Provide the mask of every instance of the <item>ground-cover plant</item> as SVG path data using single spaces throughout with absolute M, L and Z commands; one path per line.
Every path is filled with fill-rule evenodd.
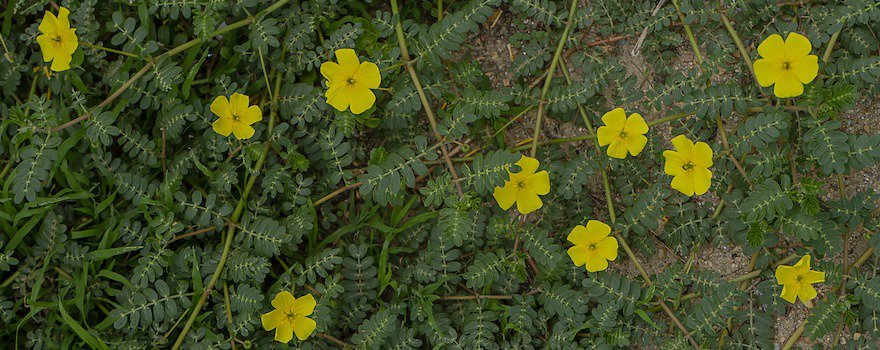
M 844 125 L 861 95 L 875 102 L 880 72 L 877 32 L 880 27 L 880 3 L 872 0 L 808 1 L 436 0 L 432 1 L 276 0 L 271 1 L 7 0 L 2 8 L 0 90 L 0 342 L 12 348 L 182 349 L 345 348 L 384 349 L 437 348 L 489 349 L 670 348 L 877 347 L 880 334 L 878 195 L 856 179 L 880 160 L 880 134 L 855 132 Z M 744 255 L 734 271 L 705 263 L 707 248 Z M 499 51 L 487 50 L 484 38 L 505 35 Z

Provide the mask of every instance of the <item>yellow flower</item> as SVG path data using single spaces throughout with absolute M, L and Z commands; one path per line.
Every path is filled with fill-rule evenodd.
M 325 94 L 328 104 L 340 111 L 344 111 L 350 107 L 353 114 L 360 114 L 372 107 L 377 99 L 371 89 L 376 89 L 380 86 L 381 80 L 380 72 L 376 64 L 369 62 L 360 62 L 353 49 L 341 49 L 334 52 L 338 63 L 330 61 L 322 64 L 320 68 L 321 73 L 327 80 L 328 89 Z
M 223 136 L 228 136 L 231 132 L 238 140 L 247 139 L 253 136 L 256 131 L 250 125 L 262 120 L 262 114 L 259 106 L 249 106 L 249 96 L 238 93 L 233 93 L 229 99 L 225 96 L 219 96 L 211 103 L 210 110 L 219 117 L 212 125 L 214 131 Z
M 609 157 L 616 158 L 626 158 L 627 152 L 635 157 L 641 152 L 647 142 L 647 138 L 644 136 L 648 130 L 648 126 L 640 114 L 634 113 L 627 117 L 622 108 L 617 108 L 601 116 L 605 126 L 598 127 L 597 136 L 600 147 L 608 145 L 607 153 Z
M 543 204 L 539 196 L 549 194 L 550 188 L 549 175 L 547 171 L 536 172 L 539 166 L 538 160 L 523 155 L 516 164 L 522 168 L 520 172 L 514 174 L 509 172 L 509 180 L 501 187 L 495 187 L 493 195 L 502 209 L 507 210 L 516 202 L 519 213 L 528 214 L 542 207 Z
M 278 293 L 271 303 L 275 309 L 261 316 L 262 324 L 265 330 L 270 331 L 275 329 L 275 340 L 283 343 L 287 343 L 291 340 L 294 332 L 299 340 L 305 340 L 313 333 L 316 328 L 316 321 L 306 317 L 312 314 L 317 303 L 311 294 L 307 294 L 299 298 L 295 298 L 289 291 L 283 291 Z
M 693 142 L 684 135 L 679 135 L 671 140 L 675 150 L 667 150 L 662 153 L 666 159 L 664 170 L 666 174 L 674 176 L 670 186 L 688 196 L 697 195 L 701 195 L 707 192 L 711 184 L 712 173 L 708 168 L 713 165 L 713 154 L 709 145 L 703 142 Z
M 604 271 L 608 266 L 608 261 L 613 261 L 617 258 L 618 242 L 614 237 L 609 236 L 611 229 L 608 225 L 602 222 L 594 220 L 589 220 L 586 226 L 578 225 L 569 234 L 567 240 L 575 245 L 567 251 L 575 266 L 585 265 L 587 271 L 591 272 Z
M 38 28 L 42 34 L 37 37 L 37 41 L 40 46 L 42 53 L 44 62 L 52 62 L 51 69 L 56 72 L 70 69 L 70 63 L 72 59 L 72 55 L 76 50 L 78 46 L 78 39 L 75 33 L 76 29 L 70 27 L 70 23 L 68 18 L 70 11 L 64 7 L 60 7 L 59 12 L 57 17 L 49 12 L 45 12 L 44 16 Z
M 805 255 L 793 266 L 782 265 L 777 267 L 775 274 L 778 284 L 783 285 L 783 289 L 781 293 L 782 298 L 791 303 L 795 303 L 797 298 L 800 298 L 805 304 L 817 296 L 817 292 L 811 284 L 825 282 L 825 273 L 817 271 L 810 270 L 810 255 Z
M 790 33 L 784 43 L 780 35 L 774 34 L 765 39 L 758 47 L 758 53 L 763 57 L 754 62 L 753 66 L 756 77 L 761 86 L 768 87 L 775 84 L 773 93 L 780 98 L 784 98 L 800 96 L 804 90 L 803 85 L 811 82 L 816 78 L 818 70 L 818 56 L 809 54 L 812 49 L 810 41 L 802 35 L 795 33 Z

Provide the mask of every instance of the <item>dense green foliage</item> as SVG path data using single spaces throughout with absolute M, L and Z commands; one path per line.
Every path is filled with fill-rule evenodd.
M 147 349 L 178 347 L 196 349 L 286 348 L 259 321 L 278 291 L 315 295 L 317 332 L 295 347 L 387 349 L 444 348 L 477 349 L 691 347 L 691 339 L 704 348 L 768 349 L 776 339 L 774 323 L 794 307 L 780 298 L 773 270 L 808 252 L 826 277 L 799 337 L 812 340 L 847 338 L 851 348 L 872 348 L 880 338 L 880 286 L 875 255 L 880 253 L 877 194 L 852 190 L 845 177 L 880 162 L 880 135 L 846 133 L 840 119 L 860 97 L 878 94 L 880 3 L 873 0 L 821 1 L 669 1 L 655 12 L 656 1 L 594 0 L 578 4 L 571 19 L 568 0 L 404 1 L 397 14 L 384 1 L 132 0 L 5 1 L 0 29 L 5 54 L 0 60 L 0 293 L 0 342 L 10 347 Z M 501 210 L 491 194 L 530 146 L 510 131 L 520 123 L 531 135 L 540 103 L 545 123 L 600 126 L 600 115 L 618 106 L 643 115 L 652 127 L 640 156 L 614 160 L 594 148 L 592 131 L 557 140 L 542 133 L 535 157 L 550 174 L 552 188 L 541 209 L 527 216 Z M 802 32 L 820 58 L 820 75 L 799 98 L 780 100 L 757 86 L 737 43 L 755 60 L 757 44 L 772 33 Z M 341 48 L 352 48 L 383 71 L 376 107 L 360 115 L 335 110 L 326 103 L 319 66 Z M 591 218 L 608 222 L 653 274 L 649 282 L 633 271 L 635 263 L 623 250 L 608 270 L 591 274 L 574 266 L 566 254 L 568 233 Z M 679 133 L 711 144 L 716 157 L 710 194 L 691 198 L 670 189 L 661 153 Z M 35 39 L 44 11 L 56 12 L 55 3 L 68 7 L 81 44 L 69 72 L 48 72 Z M 264 111 L 253 138 L 242 141 L 212 131 L 211 100 L 235 92 L 245 93 Z M 499 20 L 519 29 L 510 39 L 510 85 L 492 84 L 470 43 Z M 693 264 L 701 248 L 711 245 L 740 248 L 753 262 L 729 279 Z M 639 53 L 648 64 L 642 72 L 626 66 L 615 47 L 622 39 L 633 45 L 645 30 Z M 691 30 L 705 62 L 682 69 L 682 59 L 696 61 L 686 29 Z M 407 70 L 398 38 L 405 38 L 419 90 Z M 556 76 L 543 94 L 541 87 L 555 57 Z M 657 269 L 659 251 L 678 259 Z M 570 26 L 561 54 L 553 51 Z

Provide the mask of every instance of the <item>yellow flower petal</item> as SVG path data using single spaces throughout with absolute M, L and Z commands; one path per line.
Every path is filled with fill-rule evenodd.
M 215 132 L 225 137 L 229 136 L 229 135 L 233 130 L 233 126 L 234 122 L 229 118 L 222 117 L 212 123 L 212 127 Z
M 818 57 L 815 55 L 809 55 L 792 62 L 790 67 L 796 78 L 802 83 L 807 84 L 813 81 L 817 75 L 819 66 L 818 63 Z
M 283 343 L 287 343 L 292 339 L 295 325 L 288 322 L 282 322 L 276 329 L 275 335 L 274 339 L 279 342 Z
M 795 303 L 796 302 L 797 294 L 798 294 L 796 290 L 790 287 L 790 285 L 784 285 L 780 297 L 787 301 L 791 303 Z
M 377 65 L 371 62 L 362 62 L 359 68 L 354 77 L 355 81 L 371 89 L 375 89 L 379 87 L 381 83 L 381 75 L 379 69 Z
M 809 254 L 805 254 L 795 265 L 792 265 L 796 268 L 801 268 L 807 270 L 811 269 L 811 257 Z
M 626 120 L 624 128 L 627 134 L 640 134 L 642 135 L 648 132 L 648 126 L 644 119 L 641 115 L 637 113 L 632 113 Z
M 613 142 L 613 141 L 620 132 L 616 132 L 607 126 L 600 126 L 597 130 L 597 137 L 599 145 L 604 147 L 608 145 Z
M 516 186 L 512 184 L 508 181 L 504 187 L 494 187 L 493 195 L 499 205 L 503 210 L 507 210 L 516 202 L 517 196 L 517 190 Z
M 261 321 L 263 326 L 266 331 L 270 331 L 276 328 L 281 325 L 286 318 L 286 314 L 283 310 L 276 309 L 261 315 Z
M 311 315 L 314 311 L 316 305 L 316 301 L 311 294 L 305 294 L 294 301 L 292 305 L 292 312 L 296 314 L 306 316 Z
M 605 270 L 608 266 L 608 261 L 604 258 L 596 254 L 588 254 L 585 265 L 587 271 L 592 272 L 596 272 Z
M 313 333 L 316 328 L 316 322 L 310 318 L 302 316 L 297 316 L 293 321 L 293 329 L 298 339 L 302 341 L 305 340 Z
M 360 65 L 357 55 L 353 49 L 340 49 L 335 51 L 335 54 L 337 61 L 343 70 L 347 75 L 353 75 L 354 72 L 356 72 Z
M 247 124 L 245 125 L 250 125 L 257 122 L 262 120 L 262 115 L 260 107 L 256 105 L 248 107 L 245 111 L 241 118 L 242 123 Z
M 607 152 L 606 152 L 608 156 L 613 158 L 622 159 L 626 157 L 627 153 L 627 146 L 624 142 L 618 141 L 613 141 L 608 147 Z
M 619 131 L 623 131 L 626 121 L 626 114 L 622 108 L 617 108 L 604 114 L 602 118 L 604 125 L 609 127 L 614 130 Z
M 781 60 L 773 59 L 759 59 L 753 62 L 753 66 L 757 80 L 762 87 L 768 87 L 774 84 L 782 72 L 782 68 L 784 64 Z
M 631 155 L 636 156 L 643 150 L 648 140 L 646 136 L 642 135 L 630 135 L 627 140 L 627 149 Z
M 216 115 L 222 118 L 231 118 L 232 115 L 229 101 L 226 96 L 219 96 L 210 104 L 210 110 Z
M 693 163 L 698 166 L 706 167 L 707 168 L 713 166 L 713 153 L 710 146 L 704 142 L 698 142 L 694 145 L 693 152 Z
M 581 225 L 576 225 L 568 235 L 567 240 L 575 245 L 584 246 L 590 243 L 587 239 L 587 231 L 586 227 Z
M 779 76 L 774 86 L 774 94 L 780 98 L 787 98 L 800 96 L 804 90 L 802 82 L 797 79 L 793 73 L 789 72 L 785 72 Z
M 76 50 L 79 44 L 78 39 L 75 33 L 76 29 L 68 29 L 63 31 L 61 35 L 62 39 L 62 49 L 64 53 L 72 55 Z
M 297 300 L 289 291 L 282 291 L 277 293 L 275 297 L 272 301 L 271 304 L 274 308 L 283 310 L 284 311 L 290 311 L 294 302 Z
M 531 174 L 536 172 L 540 164 L 538 160 L 534 158 L 526 156 L 521 156 L 521 158 L 517 161 L 516 165 L 518 165 L 521 169 L 519 173 Z
M 611 237 L 609 236 L 600 241 L 597 245 L 597 251 L 605 260 L 613 261 L 617 258 L 618 254 L 618 242 L 615 237 Z
M 694 195 L 702 195 L 706 193 L 711 186 L 712 171 L 704 168 L 693 168 Z
M 528 181 L 526 190 L 535 193 L 539 195 L 544 195 L 548 194 L 550 190 L 550 186 L 549 173 L 546 171 L 542 171 L 534 174 L 530 176 Z
M 684 171 L 674 176 L 670 186 L 687 196 L 692 196 L 695 192 L 695 185 L 694 181 L 693 172 Z
M 50 12 L 46 11 L 42 20 L 39 26 L 38 25 L 38 30 L 42 33 L 52 33 L 56 31 L 58 27 L 58 20 L 56 16 Z
M 587 260 L 588 252 L 587 247 L 579 245 L 571 246 L 567 251 L 568 255 L 571 259 L 573 263 L 577 268 L 585 264 Z
M 682 167 L 685 165 L 684 160 L 678 152 L 670 150 L 663 151 L 663 156 L 665 157 L 664 172 L 668 175 L 672 175 L 674 176 L 679 174 L 683 171 Z
M 777 280 L 777 284 L 785 284 L 789 282 L 794 280 L 795 276 L 794 272 L 794 268 L 791 266 L 781 265 L 776 268 L 775 275 Z
M 40 34 L 36 39 L 40 47 L 44 63 L 52 61 L 57 54 L 57 49 L 53 45 L 53 41 L 49 35 L 45 34 Z
M 243 116 L 245 111 L 249 106 L 249 96 L 235 92 L 231 96 L 229 100 L 231 111 L 233 115 Z
M 806 283 L 812 284 L 815 283 L 821 283 L 825 281 L 825 274 L 824 272 L 816 271 L 808 271 L 804 274 L 803 281 Z
M 69 16 L 70 10 L 65 7 L 60 7 L 56 23 L 56 28 L 60 31 L 64 31 L 70 28 Z
M 234 123 L 232 132 L 237 139 L 242 140 L 248 139 L 252 137 L 255 133 L 255 129 L 251 126 L 240 123 Z
M 589 243 L 597 243 L 606 237 L 608 237 L 611 232 L 610 226 L 601 221 L 595 220 L 589 220 L 586 226 L 587 234 L 587 239 Z
M 811 300 L 815 298 L 817 296 L 817 292 L 815 288 L 810 285 L 806 284 L 808 285 L 803 285 L 797 292 L 798 299 L 799 297 L 803 303 Z
M 57 72 L 64 71 L 70 69 L 70 64 L 72 60 L 72 56 L 69 54 L 62 54 L 57 55 L 53 58 L 51 66 L 52 70 Z
M 758 46 L 758 52 L 763 58 L 776 59 L 782 59 L 787 57 L 785 43 L 780 35 L 776 34 L 772 34 L 766 39 Z
M 342 68 L 338 63 L 330 61 L 322 63 L 320 70 L 323 77 L 332 83 L 335 82 L 341 81 L 345 79 Z
M 694 143 L 690 139 L 683 135 L 679 135 L 674 138 L 671 141 L 675 149 L 683 159 L 687 159 L 692 158 Z
M 785 52 L 788 57 L 800 57 L 808 55 L 811 52 L 812 48 L 811 42 L 807 38 L 800 34 L 792 32 L 787 37 L 785 41 Z
M 347 86 L 340 86 L 334 89 L 328 89 L 327 103 L 332 106 L 339 111 L 345 111 L 349 107 L 351 96 L 351 88 Z
M 372 107 L 376 100 L 375 94 L 369 89 L 359 84 L 348 90 L 351 91 L 350 102 L 350 106 L 352 114 L 360 114 Z
M 541 208 L 543 205 L 542 201 L 538 195 L 534 193 L 523 193 L 521 192 L 518 196 L 516 203 L 518 211 L 522 214 L 528 214 L 536 210 Z

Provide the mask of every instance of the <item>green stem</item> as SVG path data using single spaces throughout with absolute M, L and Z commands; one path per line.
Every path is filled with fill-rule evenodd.
M 737 33 L 725 13 L 721 12 L 720 15 L 723 23 L 728 32 L 732 38 L 740 53 L 746 65 L 760 90 L 761 87 L 757 80 L 751 59 L 748 52 L 745 48 Z
M 445 145 L 443 136 L 439 133 L 435 116 L 431 106 L 427 98 L 421 83 L 412 65 L 412 61 L 406 43 L 406 39 L 403 30 L 402 21 L 399 17 L 399 9 L 397 0 L 390 0 L 392 10 L 392 14 L 398 16 L 398 20 L 395 26 L 398 42 L 402 58 L 404 61 L 406 69 L 417 91 L 419 98 L 429 120 L 429 122 L 436 140 L 440 143 L 440 149 L 447 167 L 455 183 L 459 195 L 463 195 L 463 191 L 458 181 L 458 175 L 456 170 L 450 159 L 449 153 Z
M 576 13 L 578 0 L 572 0 L 566 25 L 562 35 L 558 43 L 548 72 L 544 82 L 539 101 L 538 106 L 537 116 L 535 124 L 531 149 L 531 157 L 535 157 L 537 150 L 544 109 L 545 98 L 550 86 L 562 53 L 563 49 L 568 38 L 571 26 Z
M 700 51 L 694 35 L 691 28 L 685 20 L 685 17 L 681 11 L 677 0 L 673 0 L 673 4 L 675 8 L 679 18 L 682 22 L 686 33 L 690 42 L 692 48 L 695 54 L 696 59 L 699 64 L 701 72 L 703 70 L 702 65 L 704 61 Z
M 133 53 L 128 52 L 110 48 L 81 41 L 80 44 L 93 49 L 100 50 L 125 56 L 139 59 L 143 59 L 141 57 Z
M 828 43 L 825 51 L 823 55 L 823 62 L 827 63 L 829 60 L 832 52 L 842 30 L 838 30 L 833 34 Z
M 236 227 L 239 219 L 245 207 L 247 199 L 264 164 L 272 144 L 271 139 L 275 124 L 278 107 L 278 93 L 280 92 L 281 72 L 276 75 L 276 87 L 272 102 L 270 116 L 267 133 L 268 140 L 265 141 L 263 150 L 258 160 L 253 169 L 253 174 L 249 177 L 236 207 L 229 220 L 230 224 L 227 231 L 224 242 L 224 247 L 219 261 L 213 272 L 211 279 L 205 288 L 200 298 L 197 302 L 184 327 L 173 345 L 172 350 L 176 350 L 180 348 L 187 334 L 193 325 L 201 310 L 204 306 L 213 288 L 216 284 L 221 276 L 231 249 Z

